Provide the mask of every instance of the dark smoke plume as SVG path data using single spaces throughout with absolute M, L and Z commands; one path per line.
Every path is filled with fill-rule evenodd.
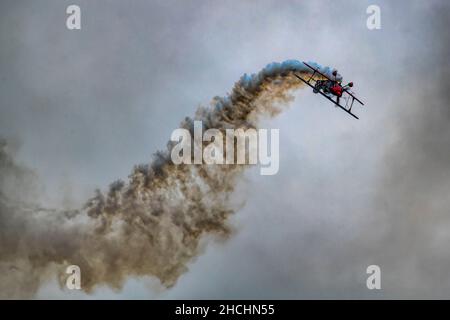
M 237 208 L 229 198 L 245 165 L 175 165 L 171 162 L 170 153 L 173 143 L 169 142 L 166 151 L 158 152 L 150 164 L 135 166 L 127 182 L 119 181 L 112 183 L 106 193 L 98 192 L 82 209 L 71 211 L 43 209 L 24 200 L 23 194 L 27 193 L 31 173 L 15 164 L 2 145 L 0 149 L 0 278 L 0 295 L 7 297 L 32 296 L 43 282 L 58 274 L 62 287 L 65 279 L 65 266 L 75 264 L 81 267 L 83 291 L 90 292 L 98 285 L 106 285 L 119 290 L 128 277 L 151 276 L 157 277 L 165 287 L 173 286 L 181 274 L 187 271 L 187 263 L 201 252 L 200 239 L 208 234 L 224 239 L 230 235 L 231 231 L 227 219 Z M 302 87 L 302 83 L 293 76 L 293 72 L 305 75 L 310 73 L 301 62 L 291 60 L 281 63 L 271 63 L 257 74 L 242 76 L 227 96 L 214 98 L 210 107 L 198 109 L 194 118 L 186 118 L 180 126 L 193 132 L 193 120 L 202 120 L 204 129 L 215 128 L 223 131 L 228 128 L 255 128 L 260 115 L 274 116 L 281 111 L 280 107 L 293 99 L 292 90 Z M 313 64 L 329 75 L 332 70 Z

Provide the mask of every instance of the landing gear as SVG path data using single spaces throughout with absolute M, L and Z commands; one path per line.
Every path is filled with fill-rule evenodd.
M 313 89 L 313 91 L 315 94 L 319 93 L 321 86 L 321 82 L 319 79 L 318 82 L 317 80 Z

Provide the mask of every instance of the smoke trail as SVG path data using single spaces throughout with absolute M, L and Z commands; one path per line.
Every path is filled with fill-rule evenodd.
M 173 143 L 169 141 L 166 151 L 157 153 L 151 164 L 135 166 L 127 183 L 120 181 L 113 182 L 105 194 L 99 191 L 89 200 L 84 208 L 72 212 L 40 209 L 35 206 L 20 204 L 23 199 L 16 203 L 2 191 L 7 184 L 7 176 L 20 177 L 26 170 L 15 165 L 4 149 L 0 147 L 0 242 L 0 294 L 8 297 L 33 295 L 41 283 L 55 274 L 60 274 L 61 286 L 65 276 L 62 272 L 64 265 L 75 264 L 81 267 L 82 275 L 82 289 L 90 293 L 97 285 L 104 284 L 119 290 L 128 276 L 155 276 L 167 287 L 173 286 L 181 274 L 187 270 L 186 264 L 201 252 L 200 239 L 208 234 L 223 238 L 229 237 L 231 231 L 226 219 L 237 209 L 229 198 L 245 165 L 175 165 L 171 162 L 170 153 Z M 198 109 L 194 118 L 186 118 L 180 126 L 193 133 L 194 120 L 202 120 L 204 129 L 255 128 L 260 115 L 274 116 L 281 111 L 281 107 L 293 99 L 291 91 L 304 86 L 292 73 L 307 75 L 311 72 L 299 61 L 289 60 L 282 63 L 271 63 L 256 74 L 242 76 L 227 96 L 214 98 L 209 107 Z M 311 62 L 325 74 L 331 74 L 332 70 Z

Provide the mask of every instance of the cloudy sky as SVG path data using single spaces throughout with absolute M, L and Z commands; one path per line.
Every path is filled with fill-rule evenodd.
M 280 170 L 276 176 L 260 176 L 258 168 L 249 169 L 235 196 L 245 200 L 245 206 L 230 219 L 237 232 L 227 242 L 219 243 L 205 239 L 205 252 L 189 265 L 189 269 L 170 290 L 162 289 L 154 278 L 130 279 L 120 292 L 102 286 L 90 295 L 61 290 L 55 280 L 43 285 L 36 298 L 138 298 L 142 299 L 223 298 L 450 298 L 450 175 L 449 38 L 450 6 L 448 1 L 277 1 L 273 0 L 245 1 L 150 1 L 138 0 L 130 1 L 15 1 L 3 0 L 0 5 L 0 137 L 6 141 L 16 161 L 34 171 L 40 186 L 39 202 L 51 207 L 74 208 L 81 206 L 96 188 L 104 189 L 114 180 L 127 177 L 135 164 L 148 162 L 153 153 L 164 147 L 171 133 L 185 116 L 193 115 L 198 105 L 206 105 L 213 96 L 226 94 L 243 73 L 257 72 L 269 62 L 293 59 L 312 61 L 337 68 L 345 80 L 355 82 L 354 90 L 367 106 L 356 111 L 361 120 L 356 121 L 305 89 L 296 93 L 296 99 L 284 113 L 261 125 L 280 129 Z M 66 6 L 77 3 L 81 8 L 81 31 L 66 30 Z M 372 264 L 381 266 L 382 290 L 368 290 L 366 286 L 366 267 Z M 381 7 L 381 30 L 368 30 L 366 9 L 372 3 Z

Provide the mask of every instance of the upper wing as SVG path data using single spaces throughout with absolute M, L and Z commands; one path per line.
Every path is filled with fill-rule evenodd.
M 313 67 L 305 62 L 302 63 L 304 64 L 311 69 L 316 73 L 320 74 L 320 75 L 329 80 L 334 81 L 336 81 L 332 79 L 323 73 L 321 72 L 317 69 Z

